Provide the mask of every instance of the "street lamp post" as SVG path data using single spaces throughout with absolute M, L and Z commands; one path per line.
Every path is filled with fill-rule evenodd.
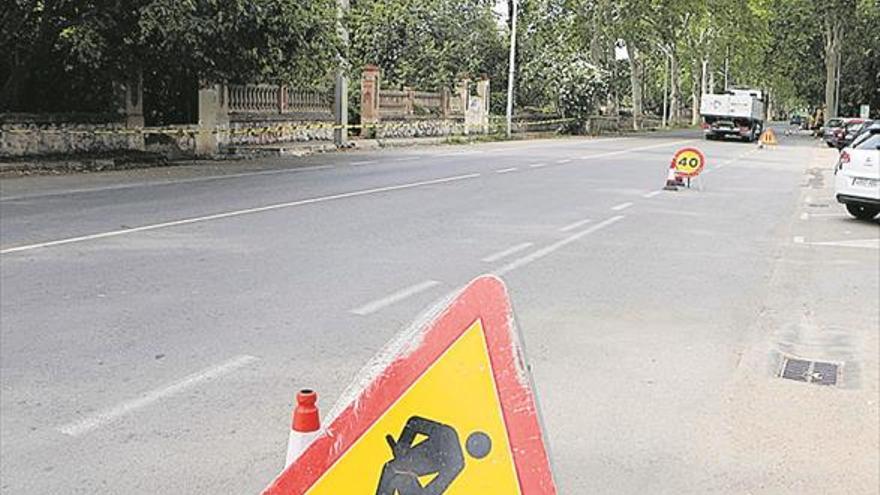
M 511 0 L 511 30 L 509 60 L 508 83 L 507 94 L 506 117 L 506 135 L 509 139 L 512 134 L 513 91 L 514 85 L 515 63 L 516 30 L 517 16 L 517 0 Z

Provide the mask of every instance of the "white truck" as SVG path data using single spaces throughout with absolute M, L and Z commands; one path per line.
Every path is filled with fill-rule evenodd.
M 704 94 L 701 99 L 700 110 L 702 118 L 702 126 L 706 139 L 721 139 L 732 137 L 749 142 L 757 140 L 763 130 L 765 110 L 764 95 L 761 90 L 749 89 L 732 89 L 722 94 Z

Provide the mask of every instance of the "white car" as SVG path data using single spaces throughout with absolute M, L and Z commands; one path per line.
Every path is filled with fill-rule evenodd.
M 839 160 L 835 169 L 835 187 L 837 201 L 844 204 L 851 215 L 859 219 L 868 220 L 872 219 L 880 213 L 880 125 L 875 124 L 855 139 L 851 145 L 840 152 Z

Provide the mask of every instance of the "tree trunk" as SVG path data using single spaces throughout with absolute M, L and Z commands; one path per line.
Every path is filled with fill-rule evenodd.
M 707 93 L 710 94 L 714 94 L 715 86 L 715 75 L 714 71 L 710 71 L 709 74 L 708 85 L 708 89 Z
M 699 60 L 695 59 L 692 62 L 691 91 L 691 125 L 694 126 L 698 124 L 699 120 L 699 100 L 701 92 L 700 80 L 697 78 L 700 73 L 700 65 Z
M 669 116 L 670 122 L 674 125 L 678 123 L 680 118 L 680 81 L 678 75 L 678 63 L 674 52 L 670 58 L 670 99 Z
M 842 34 L 841 23 L 832 13 L 826 13 L 824 25 L 824 36 L 826 79 L 825 86 L 825 117 L 826 121 L 831 118 L 837 117 L 837 80 L 838 66 L 840 62 L 841 36 Z
M 633 126 L 633 130 L 639 130 L 642 113 L 643 99 L 642 89 L 643 71 L 643 65 L 640 59 L 640 55 L 634 43 L 627 42 L 627 46 L 629 51 L 629 61 L 631 72 L 632 106 Z

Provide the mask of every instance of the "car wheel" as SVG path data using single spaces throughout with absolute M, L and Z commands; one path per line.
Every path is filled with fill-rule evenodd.
M 880 208 L 858 204 L 852 203 L 848 203 L 846 206 L 848 212 L 854 217 L 861 220 L 871 220 L 880 213 Z
M 833 143 L 829 142 L 826 141 L 826 145 L 829 147 L 835 147 Z

